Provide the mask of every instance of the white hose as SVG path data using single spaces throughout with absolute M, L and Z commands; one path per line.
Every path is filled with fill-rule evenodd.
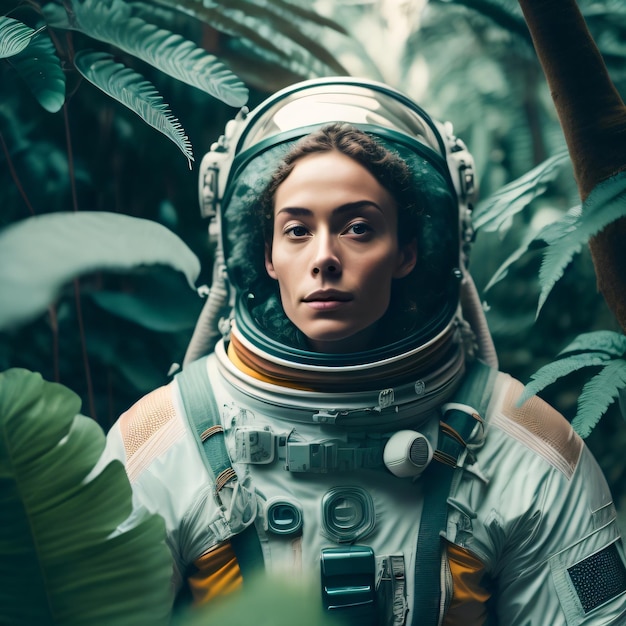
M 498 368 L 498 359 L 493 340 L 489 331 L 487 323 L 476 286 L 470 274 L 465 272 L 461 287 L 460 300 L 464 318 L 469 324 L 475 335 L 478 346 L 479 358 L 491 367 Z
M 220 319 L 224 316 L 226 308 L 229 304 L 229 291 L 226 279 L 226 269 L 221 246 L 219 242 L 215 253 L 212 284 L 206 301 L 198 319 L 183 360 L 183 367 L 209 353 L 221 337 L 219 326 Z

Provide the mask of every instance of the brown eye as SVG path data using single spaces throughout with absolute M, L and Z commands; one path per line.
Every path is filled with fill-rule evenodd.
M 289 237 L 298 238 L 306 236 L 308 234 L 308 230 L 304 226 L 300 225 L 296 225 L 288 228 L 285 230 L 285 234 L 289 236 Z
M 372 228 L 367 224 L 363 222 L 357 222 L 352 224 L 351 224 L 347 230 L 347 234 L 360 235 L 364 235 L 368 233 L 372 232 Z

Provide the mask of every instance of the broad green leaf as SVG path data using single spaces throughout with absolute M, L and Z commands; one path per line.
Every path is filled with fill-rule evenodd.
M 120 102 L 142 118 L 145 122 L 169 138 L 183 153 L 187 158 L 190 164 L 193 160 L 192 147 L 188 138 L 178 120 L 173 115 L 154 86 L 141 75 L 120 63 L 115 62 L 112 56 L 107 53 L 86 50 L 77 52 L 74 61 L 76 67 L 84 77 L 108 95 Z
M 27 47 L 36 31 L 18 20 L 0 15 L 0 58 L 7 58 L 15 55 L 19 53 Z
M 521 177 L 505 186 L 485 200 L 479 203 L 473 214 L 473 223 L 476 229 L 482 228 L 487 231 L 501 231 L 509 229 L 513 216 L 520 212 L 531 202 L 545 191 L 549 182 L 555 179 L 564 163 L 569 162 L 569 156 L 567 152 L 561 152 L 545 161 Z
M 25 81 L 29 88 L 43 108 L 52 113 L 59 111 L 65 102 L 65 76 L 61 67 L 61 63 L 51 39 L 47 33 L 41 33 L 36 36 L 28 47 L 12 58 L 12 63 L 16 70 Z
M 620 357 L 626 353 L 626 336 L 616 332 L 605 330 L 600 330 L 578 335 L 570 344 L 559 353 L 559 357 L 574 352 L 595 352 L 599 353 L 603 352 L 611 356 Z
M 0 232 L 0 329 L 24 323 L 43 313 L 56 298 L 65 284 L 80 275 L 97 271 L 128 271 L 142 266 L 165 265 L 182 273 L 192 289 L 200 271 L 199 260 L 180 238 L 166 228 L 152 221 L 108 212 L 81 212 L 77 213 L 53 213 L 26 219 L 12 225 Z
M 172 560 L 165 543 L 165 530 L 162 518 L 133 510 L 130 486 L 122 465 L 117 460 L 94 472 L 105 444 L 104 432 L 92 419 L 79 415 L 80 399 L 64 386 L 44 381 L 39 374 L 20 369 L 11 369 L 0 374 L 0 602 L 3 623 L 72 626 L 84 624 L 117 625 L 167 624 L 172 601 L 171 585 Z
M 620 391 L 626 388 L 626 361 L 622 359 L 615 359 L 609 363 L 595 376 L 585 384 L 579 397 L 577 413 L 572 422 L 572 426 L 583 438 L 588 436 L 611 404 L 618 398 Z
M 90 294 L 92 298 L 98 305 L 112 314 L 124 318 L 149 329 L 159 332 L 177 332 L 193 329 L 198 319 L 204 302 L 197 293 L 190 290 L 181 280 L 177 273 L 163 267 L 156 267 L 137 276 L 130 277 L 124 289 L 119 291 L 96 291 Z
M 132 15 L 129 6 L 120 0 L 112 0 L 105 2 L 98 0 L 87 0 L 73 3 L 74 15 L 78 29 L 98 40 L 109 43 L 130 54 L 137 57 L 170 76 L 208 93 L 233 107 L 242 107 L 248 100 L 248 91 L 244 84 L 222 63 L 214 56 L 197 47 L 193 42 L 167 30 L 158 27 Z
M 523 392 L 517 402 L 519 407 L 528 399 L 559 379 L 585 367 L 602 366 L 606 364 L 612 357 L 604 353 L 580 353 L 563 358 L 547 364 L 541 368 L 531 376 L 531 381 L 525 385 Z
M 550 226 L 548 246 L 545 251 L 539 274 L 541 289 L 537 310 L 538 315 L 554 285 L 561 277 L 574 256 L 590 238 L 599 232 L 610 223 L 626 215 L 626 173 L 621 173 L 597 186 L 588 197 L 580 212 L 569 212 L 555 224 Z
M 77 28 L 72 23 L 65 9 L 60 4 L 52 3 L 47 3 L 41 7 L 42 13 L 45 18 L 47 24 L 51 27 L 61 29 L 68 29 Z

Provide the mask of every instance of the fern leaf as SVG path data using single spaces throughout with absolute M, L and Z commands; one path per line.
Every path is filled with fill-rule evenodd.
M 571 262 L 575 254 L 581 252 L 584 240 L 573 240 L 568 236 L 577 230 L 581 222 L 582 206 L 571 207 L 561 219 L 543 228 L 538 237 L 543 239 L 549 245 L 544 251 L 539 273 L 540 292 L 535 317 L 537 318 L 550 293 L 554 286 L 563 276 L 566 268 Z M 563 241 L 570 244 L 563 246 Z
M 241 2 L 242 15 L 254 19 L 259 27 L 268 26 L 283 38 L 296 44 L 303 50 L 325 65 L 337 74 L 346 74 L 347 70 L 320 42 L 316 36 L 307 34 L 307 26 L 314 32 L 313 16 L 320 17 L 311 10 L 301 9 L 290 3 L 279 0 L 253 0 Z M 229 1 L 227 11 L 231 11 L 234 5 Z M 327 25 L 333 22 L 327 21 Z
M 235 0 L 229 0 L 227 4 L 228 9 L 248 15 L 256 15 L 261 21 L 271 22 L 277 10 L 290 17 L 292 21 L 311 24 L 334 30 L 344 35 L 349 34 L 347 30 L 337 22 L 318 13 L 315 10 L 294 4 L 285 0 Z M 209 3 L 205 0 L 186 0 L 183 5 L 184 10 L 189 10 L 193 4 L 197 7 L 193 9 L 199 15 L 206 12 L 219 11 L 224 8 L 217 4 Z M 157 0 L 159 4 L 171 5 L 170 0 Z
M 13 66 L 24 80 L 33 94 L 44 109 L 52 113 L 59 111 L 65 102 L 65 76 L 61 67 L 61 63 L 51 39 L 47 33 L 41 33 L 34 37 L 30 45 L 12 59 Z
M 449 2 L 467 7 L 490 19 L 496 24 L 508 32 L 514 33 L 530 43 L 531 44 L 530 34 L 518 7 L 517 3 L 504 0 L 499 0 L 495 2 L 488 0 L 444 0 L 445 4 Z
M 548 246 L 556 242 L 564 236 L 564 234 L 574 228 L 582 212 L 582 208 L 579 204 L 570 208 L 559 220 L 546 224 L 537 234 L 536 239 L 543 240 Z
M 176 4 L 182 11 L 198 20 L 208 24 L 214 29 L 231 37 L 248 40 L 260 48 L 287 59 L 285 52 L 270 39 L 262 36 L 257 29 L 218 10 L 217 5 L 209 5 L 201 0 L 187 0 L 182 4 Z M 143 17 L 143 13 L 154 13 L 156 7 L 145 3 L 137 6 L 141 12 L 139 16 Z M 171 0 L 156 0 L 156 4 L 171 8 Z
M 569 162 L 569 156 L 567 152 L 563 151 L 545 161 L 521 177 L 506 185 L 479 204 L 474 211 L 473 222 L 476 229 L 482 228 L 486 231 L 502 231 L 509 228 L 514 215 L 520 212 L 534 199 L 542 194 L 546 190 L 548 183 L 555 179 L 564 163 Z
M 527 233 L 519 247 L 500 265 L 483 290 L 485 293 L 508 275 L 509 268 L 516 262 L 528 251 L 529 247 L 536 237 L 534 232 Z
M 242 81 L 214 56 L 197 47 L 193 42 L 169 31 L 158 27 L 130 14 L 129 7 L 119 0 L 115 0 L 105 3 L 100 0 L 85 0 L 85 2 L 74 4 L 75 18 L 81 30 L 89 36 L 112 45 L 148 63 L 154 67 L 178 80 L 202 90 L 219 99 L 230 106 L 241 107 L 247 102 L 248 91 Z
M 238 72 L 248 82 L 259 85 L 273 91 L 284 86 L 285 76 L 289 76 L 287 84 L 310 78 L 320 77 L 328 74 L 328 68 L 311 57 L 307 52 L 289 40 L 283 40 L 277 35 L 285 54 L 277 55 L 266 49 L 260 48 L 245 40 L 234 40 L 229 43 L 230 61 L 236 67 Z M 270 82 L 266 86 L 255 77 L 258 65 L 260 73 L 265 68 L 269 70 Z
M 287 12 L 297 22 L 306 22 L 329 28 L 343 34 L 349 34 L 346 29 L 335 21 L 319 14 L 313 10 L 305 7 L 294 4 L 285 0 L 266 0 L 262 4 L 270 9 L 276 8 Z M 230 7 L 233 4 L 231 0 Z
M 188 138 L 179 122 L 171 113 L 154 86 L 139 74 L 120 63 L 114 61 L 112 56 L 106 53 L 86 50 L 77 52 L 74 61 L 77 68 L 82 75 L 93 84 L 107 94 L 123 104 L 138 115 L 147 123 L 162 133 L 175 143 L 187 158 L 190 164 L 193 159 L 192 148 Z
M 565 348 L 559 354 L 559 356 L 566 355 L 575 352 L 590 352 L 605 353 L 613 357 L 622 357 L 626 352 L 626 336 L 617 332 L 605 330 L 591 332 L 580 334 Z
M 299 54 L 310 59 L 300 71 L 294 72 L 293 82 L 311 73 L 311 66 L 314 62 L 334 66 L 334 71 L 339 72 L 339 66 L 336 61 L 320 43 L 319 38 L 305 35 L 300 31 L 324 28 L 346 35 L 345 29 L 336 22 L 318 14 L 313 10 L 295 5 L 289 2 L 274 0 L 269 3 L 256 0 L 234 0 L 229 2 L 227 7 L 200 0 L 185 0 L 176 4 L 176 8 L 209 25 L 216 30 L 226 34 L 237 42 L 237 51 L 241 42 L 247 42 L 242 48 L 252 51 L 253 56 L 270 57 L 272 62 L 293 72 L 293 50 L 297 49 Z M 246 69 L 250 72 L 254 80 L 248 82 L 265 85 L 264 78 L 256 76 L 257 66 L 247 67 L 237 67 L 237 60 L 229 59 L 231 67 L 235 67 L 240 77 L 246 80 Z M 140 15 L 152 15 L 156 8 L 151 4 L 134 4 L 140 11 Z M 156 3 L 171 10 L 171 0 L 156 0 Z M 286 26 L 292 32 L 296 33 L 295 41 L 284 35 Z M 228 58 L 228 53 L 222 49 L 222 57 Z M 290 82 L 279 77 L 278 82 Z M 348 73 L 341 65 L 342 74 Z M 294 30 L 293 22 L 300 28 Z M 317 74 L 327 73 L 327 69 Z M 277 12 L 283 14 L 277 18 Z M 319 55 L 315 58 L 317 50 Z
M 626 388 L 626 361 L 622 359 L 615 359 L 609 363 L 595 376 L 585 384 L 578 401 L 577 413 L 572 422 L 572 426 L 583 438 L 588 436 L 609 407 L 617 398 L 621 390 Z
M 543 259 L 539 274 L 541 289 L 537 310 L 538 315 L 554 285 L 561 277 L 573 257 L 590 238 L 602 230 L 606 225 L 626 215 L 626 174 L 622 173 L 602 183 L 595 188 L 584 203 L 582 211 L 578 212 L 571 211 L 555 224 L 550 232 L 550 240 Z
M 226 7 L 215 7 L 222 16 L 241 23 L 257 31 L 264 41 L 272 41 L 281 51 L 280 57 L 281 65 L 285 66 L 285 60 L 292 62 L 298 57 L 300 64 L 306 67 L 306 72 L 299 71 L 302 76 L 312 75 L 327 75 L 329 69 L 336 74 L 344 75 L 348 73 L 346 69 L 319 41 L 315 36 L 306 34 L 298 25 L 298 20 L 281 15 L 273 9 L 268 13 L 267 9 L 259 6 L 258 0 L 254 2 L 238 3 L 246 6 L 236 11 L 230 4 Z M 255 45 L 265 53 L 271 53 L 265 45 Z M 238 44 L 245 47 L 250 47 L 250 42 L 239 40 Z M 320 66 L 318 70 L 311 72 L 311 68 L 316 64 Z
M 572 373 L 584 367 L 603 366 L 611 357 L 603 353 L 583 353 L 569 356 L 547 364 L 541 368 L 531 376 L 531 381 L 525 385 L 523 392 L 517 402 L 517 406 L 521 406 L 528 399 L 559 379 Z
M 26 48 L 29 44 L 36 31 L 18 20 L 8 17 L 0 16 L 0 58 L 7 58 L 16 55 Z

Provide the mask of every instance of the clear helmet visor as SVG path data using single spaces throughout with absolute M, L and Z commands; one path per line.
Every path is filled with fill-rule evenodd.
M 327 357 L 336 363 L 337 356 L 310 353 L 282 327 L 280 303 L 275 282 L 267 276 L 264 265 L 265 245 L 255 221 L 259 196 L 284 156 L 300 138 L 330 123 L 347 123 L 370 134 L 386 147 L 400 155 L 409 165 L 421 207 L 418 246 L 418 268 L 402 283 L 410 301 L 398 297 L 399 307 L 406 309 L 400 324 L 390 317 L 389 327 L 397 330 L 397 336 L 383 339 L 371 354 L 346 355 L 340 359 L 355 362 L 372 361 L 390 353 L 400 354 L 413 347 L 426 344 L 452 322 L 458 309 L 461 259 L 461 214 L 464 208 L 450 164 L 453 146 L 443 127 L 405 95 L 383 84 L 358 79 L 340 77 L 305 81 L 278 92 L 241 119 L 226 133 L 220 174 L 221 180 L 219 217 L 222 248 L 230 282 L 237 292 L 236 316 L 240 330 L 268 351 L 322 363 Z
M 430 148 L 445 158 L 445 148 L 435 124 L 427 114 L 413 102 L 398 92 L 378 83 L 349 82 L 349 78 L 308 81 L 278 93 L 258 108 L 254 113 L 247 130 L 242 136 L 236 150 L 241 152 L 273 136 L 314 125 L 321 125 L 338 121 L 351 123 L 360 127 L 364 126 L 400 132 Z

